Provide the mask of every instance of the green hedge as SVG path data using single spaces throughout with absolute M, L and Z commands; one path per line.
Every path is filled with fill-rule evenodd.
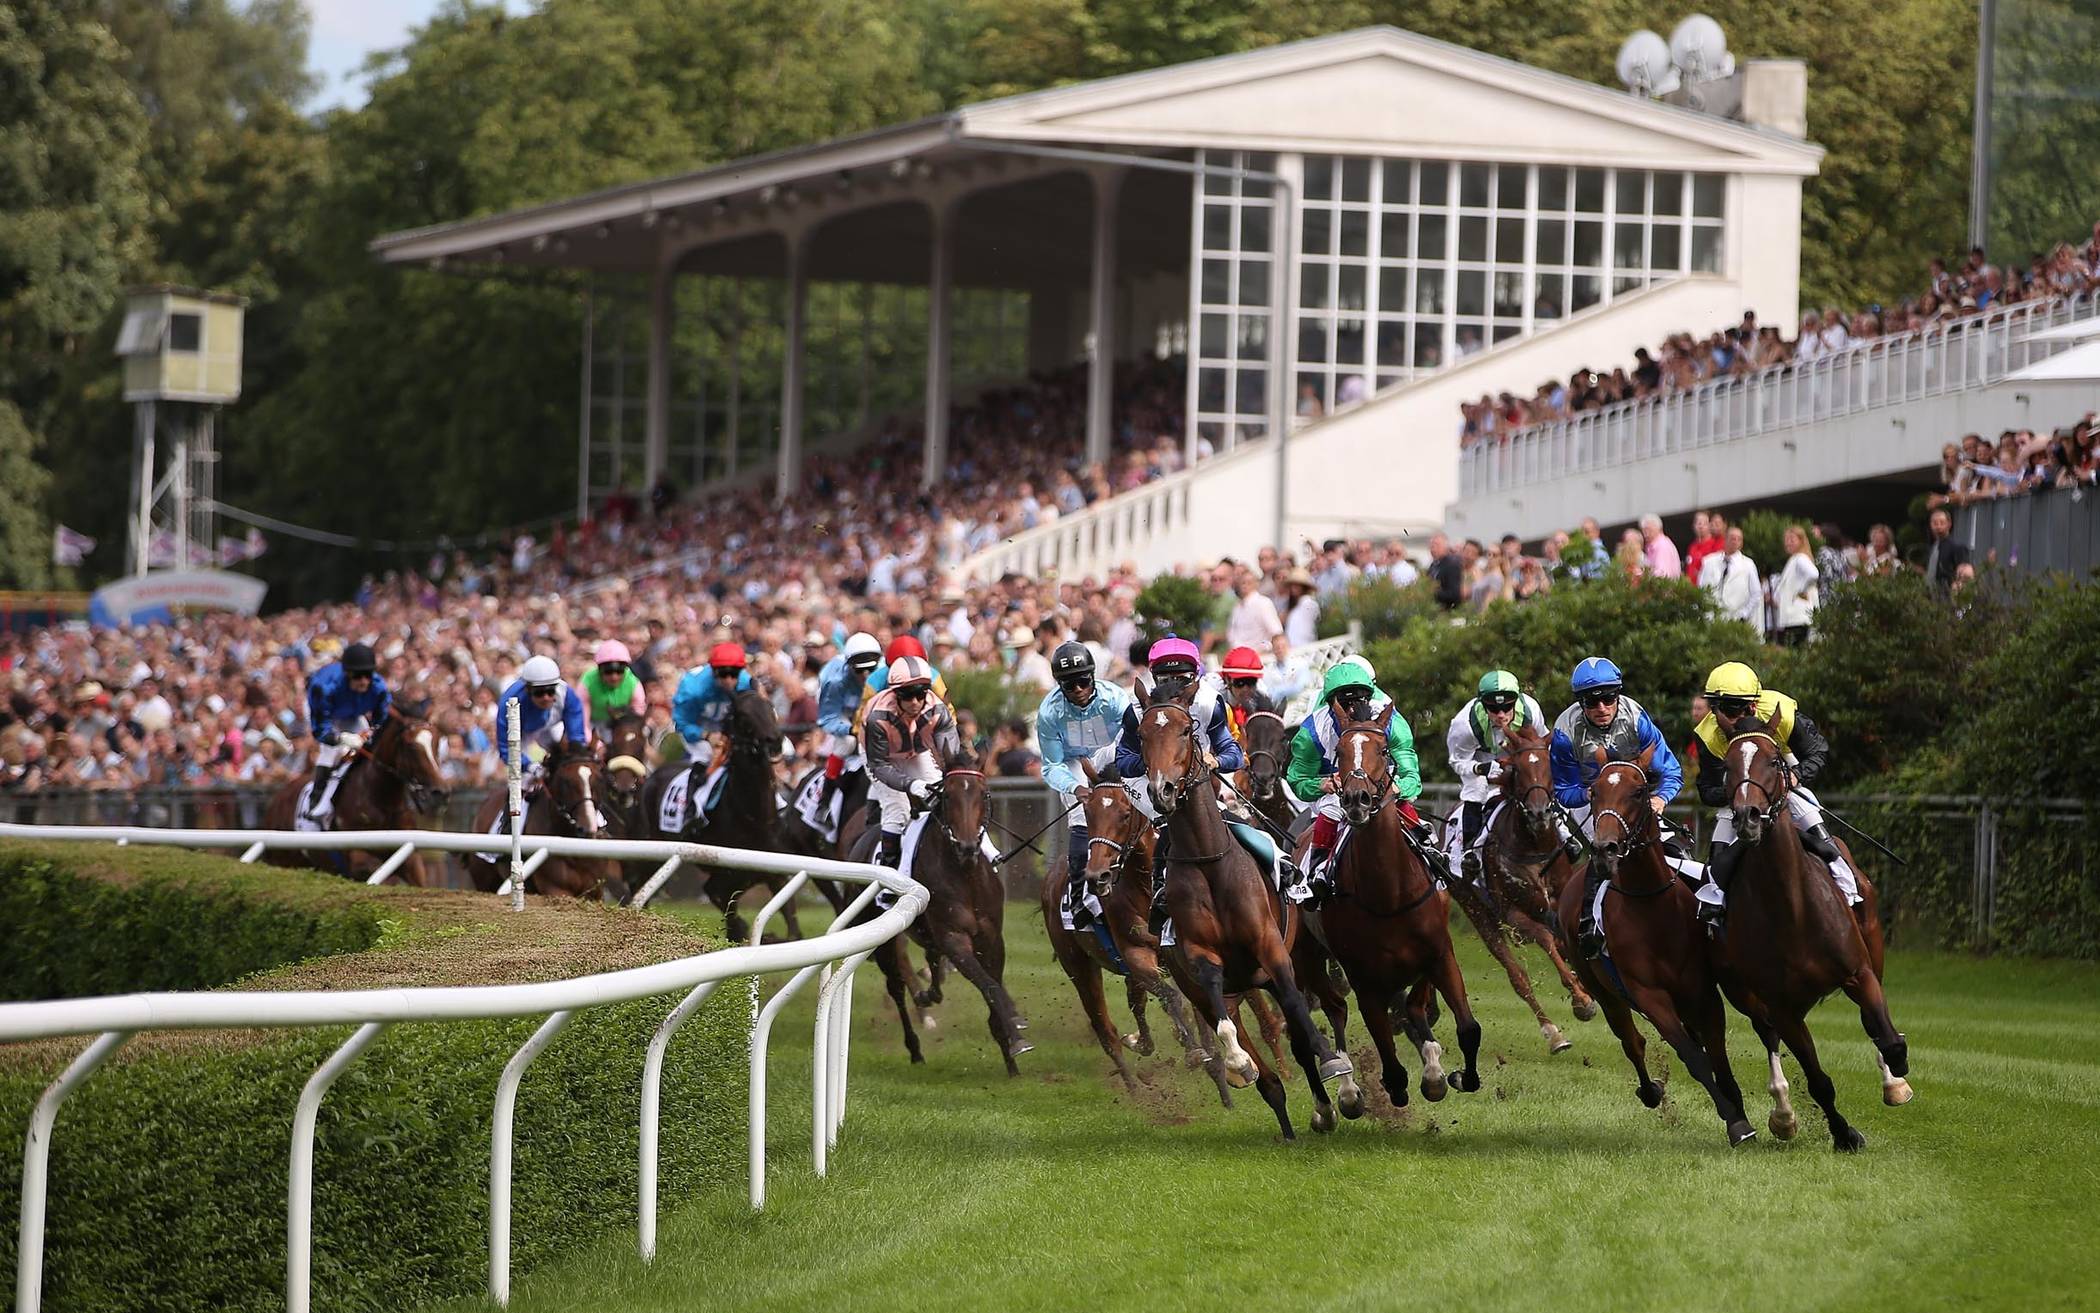
M 66 1102 L 54 1138 L 44 1294 L 47 1309 L 274 1309 L 283 1306 L 287 1158 L 292 1110 L 305 1080 L 349 1030 L 142 1034 Z M 112 908 L 145 939 L 202 932 L 199 909 L 170 910 L 171 926 L 159 931 L 149 909 L 181 909 L 185 889 L 221 919 L 215 928 L 256 955 L 365 940 L 364 950 L 301 961 L 241 981 L 241 989 L 344 988 L 550 980 L 693 954 L 707 945 L 669 919 L 583 904 L 538 903 L 518 917 L 483 896 L 353 886 L 329 876 L 254 870 L 215 857 L 66 846 L 0 849 L 0 905 L 50 911 L 32 935 L 42 949 L 80 944 L 51 925 L 67 910 Z M 322 1106 L 316 1150 L 314 1290 L 317 1309 L 389 1309 L 482 1290 L 486 1272 L 489 1135 L 495 1086 L 504 1063 L 540 1021 L 526 1020 L 396 1025 L 342 1076 Z M 518 1099 L 513 1195 L 513 1272 L 521 1272 L 605 1230 L 635 1223 L 640 1067 L 651 1032 L 676 999 L 660 998 L 584 1012 L 533 1065 Z M 665 1064 L 660 1197 L 668 1203 L 734 1178 L 740 1170 L 749 997 L 731 989 L 685 1025 Z M 81 1041 L 0 1047 L 0 1141 L 19 1146 L 37 1095 Z M 109 979 L 106 967 L 77 959 L 43 966 L 36 978 L 56 988 Z M 0 1154 L 0 1196 L 19 1200 L 20 1152 Z M 0 1221 L 0 1270 L 14 1271 L 15 1220 Z M 191 957 L 215 974 L 247 965 L 230 952 Z M 55 894 L 43 886 L 71 879 L 108 888 Z M 304 938 L 287 930 L 304 912 L 312 926 Z

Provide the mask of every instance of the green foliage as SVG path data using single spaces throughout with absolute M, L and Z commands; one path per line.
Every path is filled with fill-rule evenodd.
M 1429 621 L 1445 615 L 1434 600 L 1434 587 L 1426 576 L 1403 588 L 1383 576 L 1355 580 L 1341 596 L 1326 603 L 1321 615 L 1321 630 L 1324 637 L 1345 633 L 1351 621 L 1361 625 L 1363 642 L 1369 642 L 1398 637 L 1415 621 Z
M 0 587 L 39 587 L 49 583 L 52 525 L 44 506 L 51 475 L 37 460 L 38 441 L 13 402 L 0 398 Z
M 292 1108 L 305 1081 L 349 1031 L 152 1033 L 135 1041 L 69 1099 L 53 1151 L 46 1308 L 271 1309 L 283 1306 L 285 1175 Z M 480 1290 L 486 1269 L 488 1149 L 495 1084 L 506 1061 L 540 1019 L 397 1026 L 382 1037 L 335 1085 L 321 1109 L 315 1167 L 314 1282 L 318 1308 L 391 1309 Z M 128 934 L 157 909 L 163 941 L 221 933 L 258 954 L 299 949 L 295 923 L 302 911 L 317 924 L 309 948 L 356 947 L 390 921 L 402 927 L 365 952 L 307 962 L 243 981 L 241 988 L 370 987 L 429 977 L 490 983 L 601 970 L 637 932 L 665 956 L 699 951 L 704 944 L 655 917 L 579 906 L 528 911 L 524 925 L 490 899 L 361 887 L 323 876 L 259 870 L 200 855 L 57 845 L 8 856 L 7 879 L 153 884 L 143 896 L 42 896 L 37 915 L 118 913 Z M 516 1117 L 513 1268 L 523 1272 L 635 1216 L 640 1066 L 651 1035 L 674 1000 L 661 998 L 587 1011 L 548 1048 L 524 1081 Z M 740 1163 L 743 1046 L 751 1014 L 742 990 L 724 991 L 683 1028 L 666 1061 L 662 1115 L 662 1192 L 675 1201 L 722 1182 Z M 19 1142 L 35 1099 L 78 1042 L 16 1046 L 0 1058 L 0 1134 Z M 96 966 L 45 962 L 28 974 L 100 989 L 107 979 Z M 187 957 L 199 978 L 149 983 L 198 985 L 240 965 L 232 948 Z M 38 934 L 36 952 L 75 952 L 82 931 Z M 19 1196 L 20 1155 L 0 1159 L 0 1193 Z M 0 1265 L 13 1268 L 15 1229 L 0 1236 Z
M 948 701 L 952 707 L 969 710 L 976 716 L 981 730 L 988 734 L 998 724 L 1017 718 L 1024 719 L 1031 717 L 1040 704 L 1040 696 L 1012 685 L 1002 670 L 990 669 L 943 671 L 948 690 Z
M 1769 509 L 1757 509 L 1746 513 L 1737 524 L 1744 534 L 1744 552 L 1755 564 L 1761 576 L 1777 574 L 1784 566 L 1789 556 L 1784 545 L 1784 530 L 1790 526 L 1800 527 L 1807 533 L 1808 527 L 1805 521 L 1781 511 Z
M 1160 637 L 1170 632 L 1195 641 L 1203 632 L 1217 603 L 1202 578 L 1163 573 L 1150 581 L 1133 602 L 1136 613 L 1144 621 L 1149 636 Z
M 1954 743 L 1957 760 L 1955 775 L 1964 789 L 2001 797 L 2100 799 L 2100 702 L 2090 686 L 2100 657 L 2100 585 L 2057 579 L 2014 591 L 2008 578 L 1988 571 L 1971 593 L 1970 607 L 1985 613 L 1967 618 L 1977 638 L 1974 672 L 1959 683 L 1969 712 Z

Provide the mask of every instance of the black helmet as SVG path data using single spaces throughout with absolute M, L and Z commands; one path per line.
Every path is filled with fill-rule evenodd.
M 346 674 L 355 675 L 370 675 L 376 673 L 376 660 L 374 652 L 368 645 L 361 643 L 354 643 L 345 648 L 341 657 L 341 664 Z
M 1058 684 L 1062 685 L 1077 679 L 1094 677 L 1095 663 L 1091 650 L 1080 642 L 1069 641 L 1060 645 L 1052 655 L 1051 662 L 1053 677 Z

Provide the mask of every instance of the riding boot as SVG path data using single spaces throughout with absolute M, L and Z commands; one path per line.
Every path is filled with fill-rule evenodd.
M 1167 835 L 1162 831 L 1155 846 L 1152 897 L 1147 926 L 1149 933 L 1156 939 L 1162 934 L 1168 915 L 1165 897 L 1169 856 Z
M 1068 878 L 1064 896 L 1071 915 L 1072 927 L 1076 930 L 1087 929 L 1093 918 L 1083 899 L 1086 891 L 1085 875 L 1088 835 L 1084 826 L 1069 831 L 1067 856 Z
M 333 796 L 346 768 L 342 763 L 320 771 L 313 793 L 313 801 L 307 812 L 308 819 L 317 824 L 324 822 L 332 812 Z
M 1834 867 L 1843 857 L 1827 825 L 1820 822 L 1801 833 L 1802 846 L 1808 851 Z
M 1329 866 L 1332 851 L 1323 847 L 1314 847 L 1309 849 L 1305 860 L 1306 884 L 1311 896 L 1310 902 L 1316 907 L 1324 904 L 1334 891 Z
M 1577 930 L 1577 947 L 1583 957 L 1595 960 L 1603 954 L 1605 947 L 1605 937 L 1595 910 L 1599 889 L 1605 877 L 1598 863 L 1592 861 L 1585 867 Z
M 1563 850 L 1571 864 L 1580 865 L 1588 859 L 1589 851 L 1579 830 L 1572 820 L 1562 820 L 1562 827 L 1564 831 Z
M 1697 918 L 1713 937 L 1719 938 L 1725 930 L 1725 898 L 1742 855 L 1745 845 L 1738 841 L 1713 846 L 1709 856 L 1708 876 L 1722 896 L 1722 903 L 1697 900 Z
M 1467 849 L 1461 857 L 1461 871 L 1466 881 L 1476 887 L 1484 887 L 1484 883 L 1481 853 L 1476 849 Z
M 884 830 L 880 834 L 875 860 L 877 865 L 898 869 L 901 863 L 902 833 Z

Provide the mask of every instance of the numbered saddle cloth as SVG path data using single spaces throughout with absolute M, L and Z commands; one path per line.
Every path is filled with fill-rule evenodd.
M 700 768 L 695 764 L 686 767 L 671 778 L 660 799 L 658 825 L 663 832 L 674 834 L 687 830 L 689 821 L 696 813 L 693 803 L 693 777 Z M 719 804 L 727 778 L 727 766 L 715 766 L 700 784 L 697 815 L 710 815 Z
M 819 809 L 826 781 L 821 770 L 811 771 L 793 801 L 794 810 L 799 818 L 828 842 L 836 842 L 845 806 L 847 789 L 842 775 L 839 786 L 833 793 L 830 804 L 820 816 Z

